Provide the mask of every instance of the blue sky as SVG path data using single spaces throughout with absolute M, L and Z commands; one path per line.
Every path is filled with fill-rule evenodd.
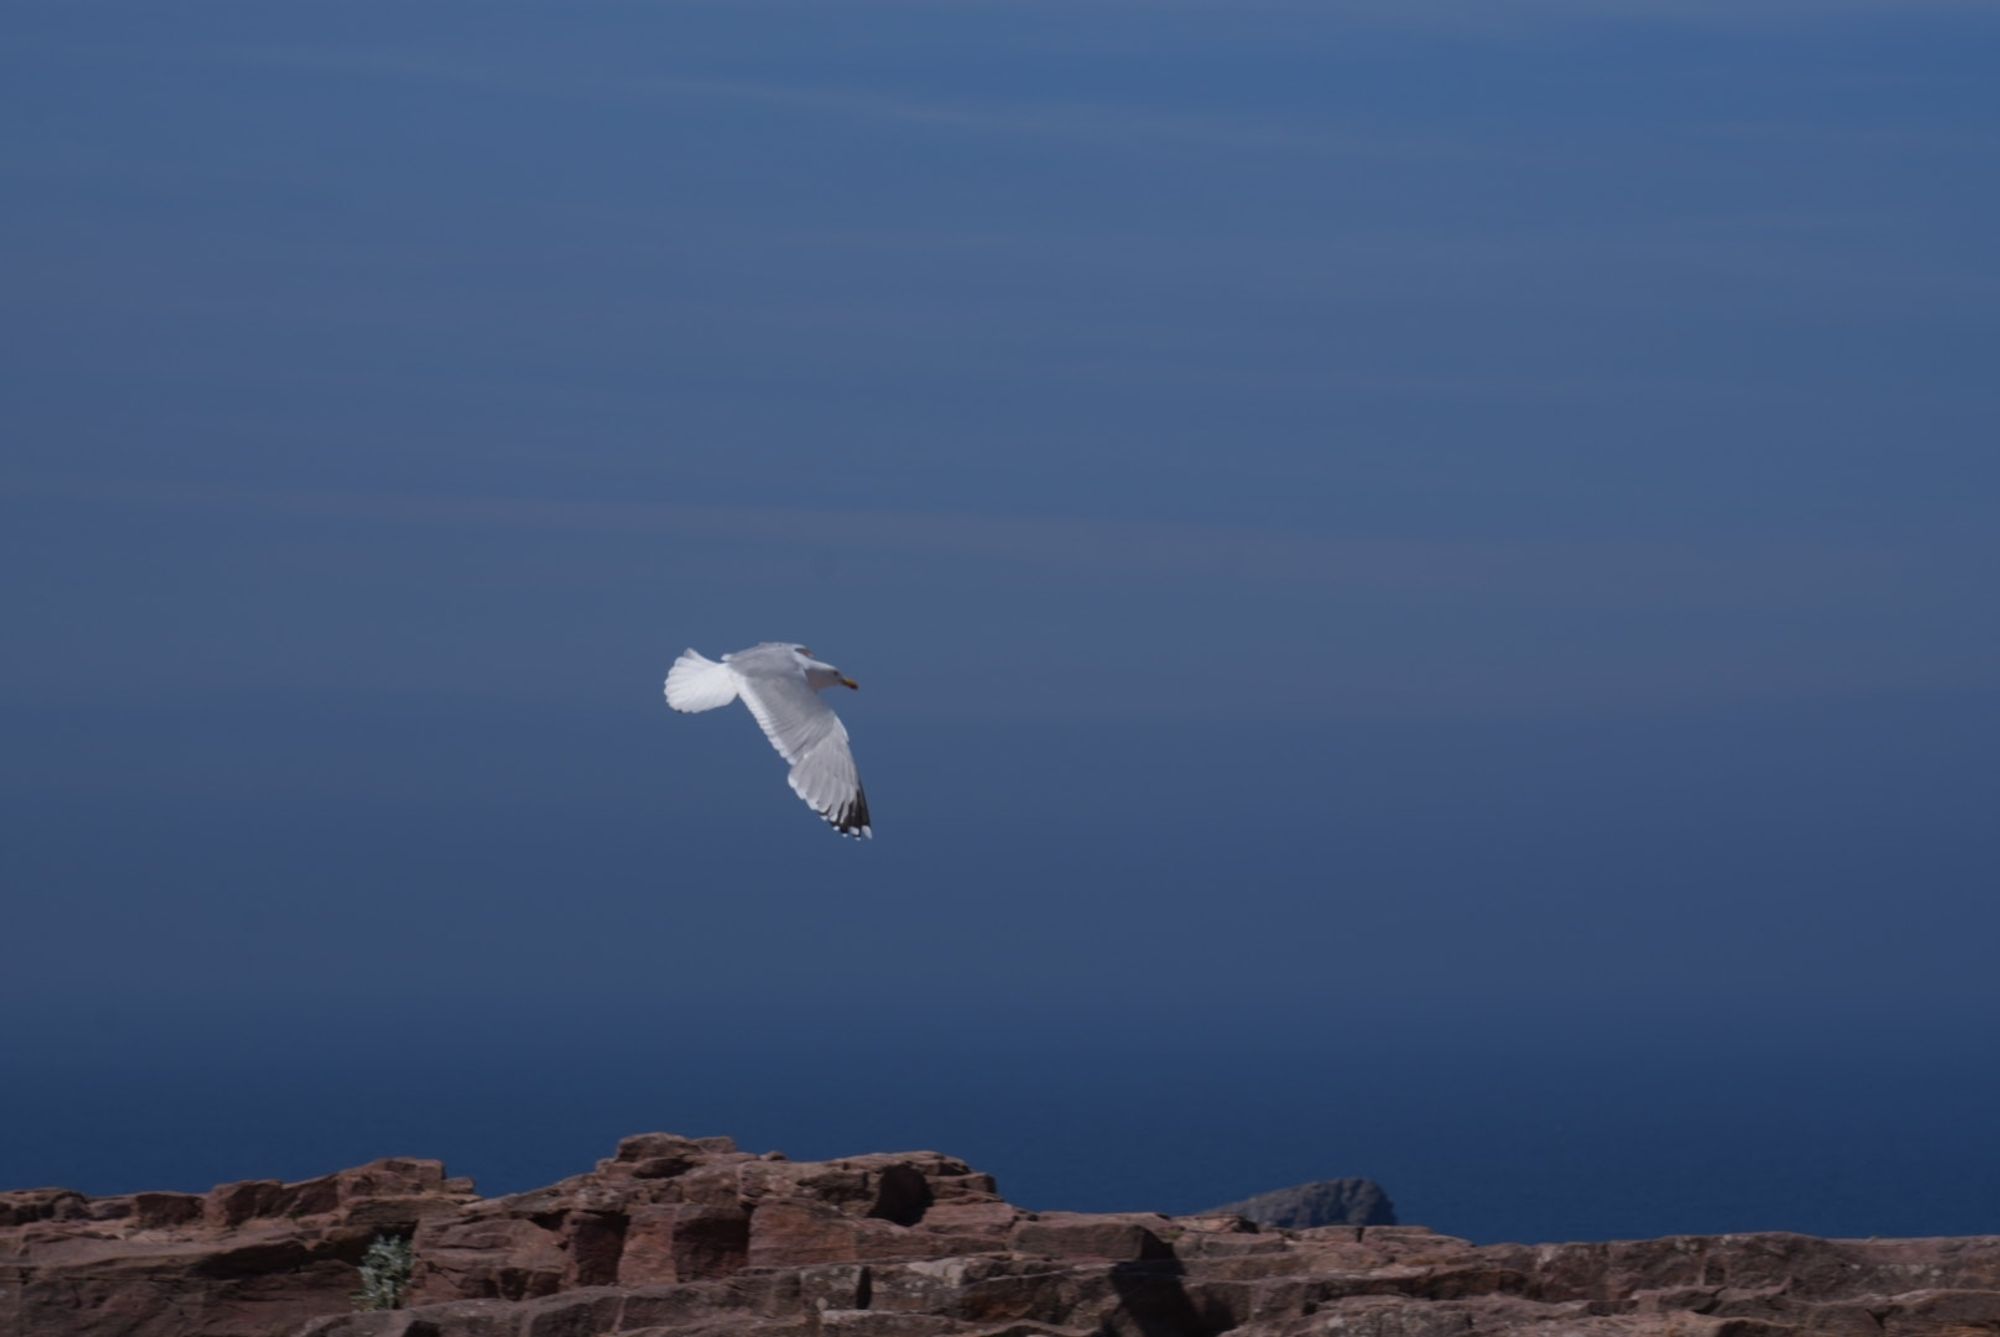
M 407 1069 L 494 1083 L 573 1051 L 575 1090 L 628 1083 L 590 1117 L 551 1114 L 534 1139 L 552 1175 L 588 1161 L 605 1126 L 756 1130 L 798 1152 L 920 1141 L 988 1159 L 1047 1198 L 1117 1206 L 1182 1173 L 1179 1207 L 1271 1186 L 1185 1166 L 1200 1138 L 1265 1145 L 1264 1182 L 1393 1165 L 1434 1224 L 1496 1234 L 1739 1227 L 2000 1229 L 1947 1190 L 1990 1126 L 1995 909 L 1996 561 L 2000 14 L 1987 4 L 1355 6 L 1088 5 L 20 5 L 0 42 L 0 264 L 0 552 L 7 559 L 0 765 L 9 938 L 0 1060 L 47 1094 L 0 1149 L 0 1179 L 111 1188 L 323 1169 L 349 1153 L 450 1154 L 493 1181 L 531 1173 L 517 1128 L 481 1141 L 462 1119 L 356 1125 L 313 1117 L 389 1043 Z M 1577 1195 L 1524 1218 L 1519 1187 L 1433 1173 L 1413 1126 L 1485 1163 L 1534 1110 L 1449 1081 L 1471 1052 L 1564 1071 L 1537 1127 L 1569 1126 L 1578 1089 L 1682 1117 L 1657 1075 L 1721 1043 L 1758 1100 L 1709 1147 L 1791 1166 L 1764 1196 L 1702 1198 L 1700 1163 L 1657 1162 L 1687 1199 L 1672 1219 L 1583 1200 L 1602 1163 L 1575 1161 Z M 747 717 L 670 717 L 657 683 L 675 653 L 804 640 L 865 684 L 845 699 L 880 838 L 849 848 L 795 803 Z M 1088 1090 L 1055 1175 L 994 1107 L 991 1075 L 1038 1048 Z M 1829 1108 L 1825 1069 L 1860 1035 L 1909 1066 L 1886 1113 Z M 1867 1192 L 1804 1204 L 1835 1146 L 1845 1173 L 1935 1184 L 1932 1216 L 1883 1226 Z M 106 1074 L 145 1071 L 193 1130 L 133 1152 L 147 1107 L 104 1095 Z M 1896 1107 L 1963 1110 L 1929 1171 L 1895 1160 Z M 883 1075 L 846 1107 L 777 1081 L 840 1051 Z M 316 1086 L 242 1106 L 224 1097 L 307 1055 Z M 1352 1075 L 1297 1108 L 1259 1083 L 1303 1068 Z M 739 1100 L 631 1085 L 630 1067 L 712 1076 Z M 1242 1071 L 1243 1083 L 1162 1096 L 1174 1073 Z M 1381 1117 L 1346 1131 L 1312 1122 L 1361 1102 Z

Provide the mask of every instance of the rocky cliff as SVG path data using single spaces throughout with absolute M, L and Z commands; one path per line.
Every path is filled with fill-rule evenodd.
M 0 1194 L 0 1335 L 28 1337 L 638 1337 L 934 1337 L 1139 1337 L 1482 1334 L 1501 1333 L 1746 1337 L 2000 1333 L 2000 1238 L 1838 1241 L 1769 1234 L 1615 1243 L 1477 1246 L 1412 1227 L 1261 1228 L 1239 1216 L 1031 1213 L 1002 1201 L 990 1178 L 943 1154 L 920 1152 L 807 1163 L 741 1153 L 726 1138 L 631 1137 L 593 1171 L 529 1193 L 483 1199 L 433 1160 L 387 1160 L 302 1183 L 240 1182 L 200 1195 L 153 1193 L 94 1199 L 55 1189 Z M 415 1260 L 406 1309 L 354 1313 L 363 1253 L 379 1235 L 412 1237 Z

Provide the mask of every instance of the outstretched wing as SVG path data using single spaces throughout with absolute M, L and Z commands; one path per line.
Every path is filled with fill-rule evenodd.
M 819 815 L 843 834 L 864 838 L 872 836 L 868 805 L 849 746 L 848 733 L 836 714 L 800 676 L 744 675 L 738 681 L 739 694 L 774 747 L 791 766 L 789 781 L 792 788 Z

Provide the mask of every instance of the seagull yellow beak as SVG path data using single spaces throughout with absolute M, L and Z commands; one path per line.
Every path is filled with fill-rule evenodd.
M 838 680 L 841 684 L 851 689 L 858 690 L 858 682 L 842 675 Z

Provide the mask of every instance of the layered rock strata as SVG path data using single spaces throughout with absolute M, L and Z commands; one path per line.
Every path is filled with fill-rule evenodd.
M 1714 1337 L 2000 1333 L 2000 1238 L 1847 1241 L 1769 1234 L 1584 1244 L 1477 1246 L 1416 1227 L 1261 1228 L 1240 1216 L 1037 1213 L 1005 1203 L 989 1177 L 937 1152 L 872 1155 L 808 1164 L 740 1152 L 725 1138 L 631 1137 L 593 1171 L 529 1193 L 482 1199 L 435 1161 L 388 1160 L 302 1183 L 232 1183 L 204 1195 L 158 1193 L 94 1199 L 54 1189 L 0 1194 L 0 1333 L 12 1337 L 703 1337 L 1202 1337 L 1229 1332 L 1244 1337 L 1456 1337 L 1493 1333 Z M 416 1258 L 405 1309 L 355 1313 L 363 1253 L 380 1234 L 410 1236 Z

